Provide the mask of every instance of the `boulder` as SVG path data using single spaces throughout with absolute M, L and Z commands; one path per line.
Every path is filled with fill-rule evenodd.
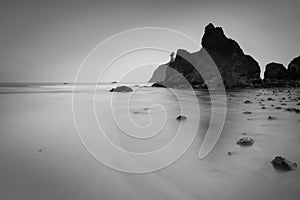
M 288 171 L 293 170 L 297 168 L 297 164 L 295 163 L 293 163 L 285 158 L 280 156 L 276 156 L 271 162 L 274 168 L 281 171 Z
M 187 117 L 180 115 L 176 118 L 176 120 L 181 121 L 182 120 L 186 120 L 187 118 Z
M 167 88 L 167 86 L 163 83 L 165 82 L 159 82 L 152 84 L 151 88 L 152 87 L 158 87 Z
M 132 92 L 133 91 L 130 87 L 124 86 L 119 86 L 115 88 L 113 88 L 108 92 Z
M 239 139 L 237 142 L 238 145 L 243 146 L 250 146 L 254 144 L 254 140 L 253 139 L 248 137 L 244 137 L 244 138 Z

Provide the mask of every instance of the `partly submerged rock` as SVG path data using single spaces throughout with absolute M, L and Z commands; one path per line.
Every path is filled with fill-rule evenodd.
M 272 116 L 268 116 L 268 120 L 277 120 L 277 118 Z
M 253 139 L 248 137 L 244 137 L 244 138 L 239 139 L 237 142 L 238 145 L 243 146 L 250 146 L 254 144 L 254 140 Z
M 300 109 L 294 108 L 286 108 L 283 110 L 290 112 L 294 112 L 298 114 L 300 113 Z
M 158 87 L 167 88 L 167 86 L 162 82 L 159 82 L 152 84 L 151 88 L 152 87 Z
M 119 86 L 115 88 L 113 88 L 108 92 L 132 92 L 133 91 L 130 87 L 126 86 Z
M 285 158 L 280 156 L 276 156 L 271 162 L 274 168 L 278 170 L 284 171 L 288 171 L 293 170 L 297 168 L 297 164 L 290 161 Z
M 176 120 L 181 121 L 182 120 L 186 120 L 187 118 L 187 117 L 180 115 L 176 118 Z
M 249 100 L 246 100 L 245 102 L 244 100 L 244 104 L 249 104 L 253 103 Z

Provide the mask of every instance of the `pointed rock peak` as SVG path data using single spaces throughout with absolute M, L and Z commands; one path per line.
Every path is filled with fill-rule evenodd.
M 214 29 L 216 27 L 211 23 L 210 23 L 205 27 L 205 31 L 209 31 Z
M 221 27 L 216 27 L 211 23 L 209 23 L 205 28 L 205 34 L 211 34 L 211 33 L 215 34 L 219 34 L 224 36 L 225 37 L 223 30 Z

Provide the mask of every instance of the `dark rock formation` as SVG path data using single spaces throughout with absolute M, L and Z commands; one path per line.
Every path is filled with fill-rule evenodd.
M 108 92 L 132 92 L 133 91 L 130 87 L 124 86 L 119 86 L 115 88 L 113 88 Z
M 181 121 L 182 120 L 186 120 L 187 118 L 187 117 L 180 115 L 176 118 L 176 120 Z
M 268 120 L 277 120 L 277 118 L 272 116 L 268 116 Z
M 290 64 L 288 66 L 288 70 L 290 74 L 290 78 L 293 80 L 300 80 L 300 56 L 299 56 L 295 58 L 290 62 Z
M 237 142 L 238 145 L 243 146 L 250 146 L 254 144 L 254 140 L 253 139 L 248 137 L 244 137 L 244 138 L 239 139 Z
M 286 159 L 280 156 L 276 156 L 271 162 L 274 168 L 278 170 L 284 171 L 288 171 L 293 170 L 297 168 L 297 164 L 295 163 L 293 163 Z
M 152 83 L 152 87 L 158 87 L 167 88 L 167 87 L 164 82 L 158 82 L 153 84 Z
M 288 77 L 288 72 L 286 68 L 285 68 L 283 64 L 275 63 L 270 63 L 266 65 L 266 68 L 264 74 L 264 80 L 286 80 Z
M 199 51 L 194 53 L 190 53 L 185 50 L 179 49 L 176 54 L 176 57 L 167 64 L 166 72 L 164 81 L 164 85 L 168 87 L 177 87 L 186 88 L 190 87 L 197 88 L 205 88 L 212 85 L 215 86 L 221 82 L 223 82 L 226 88 L 249 87 L 253 87 L 257 86 L 261 83 L 260 74 L 260 68 L 257 62 L 250 56 L 244 54 L 238 43 L 233 40 L 226 37 L 221 27 L 216 27 L 212 24 L 209 24 L 205 29 L 204 35 L 202 39 L 202 49 Z M 215 65 L 219 71 L 218 73 L 212 71 Z M 204 76 L 202 72 L 205 72 Z
M 300 109 L 294 108 L 286 108 L 283 110 L 290 112 L 294 112 L 298 114 L 300 113 Z
M 201 43 L 203 47 L 213 59 L 220 71 L 223 79 L 225 83 L 228 88 L 241 87 L 252 87 L 256 85 L 261 83 L 260 74 L 260 68 L 257 62 L 249 55 L 245 55 L 240 47 L 237 42 L 232 39 L 226 37 L 221 27 L 215 27 L 212 23 L 205 27 L 205 32 Z
M 266 69 L 264 74 L 263 87 L 299 87 L 300 85 L 300 56 L 298 57 L 293 59 L 288 66 L 287 70 L 282 64 L 276 63 L 270 63 L 266 65 Z

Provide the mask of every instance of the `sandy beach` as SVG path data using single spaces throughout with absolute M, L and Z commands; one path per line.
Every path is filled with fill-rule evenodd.
M 298 168 L 289 172 L 280 172 L 274 169 L 270 162 L 275 156 L 279 155 L 299 164 L 300 160 L 300 137 L 299 133 L 300 123 L 300 115 L 293 112 L 287 112 L 284 108 L 299 108 L 298 102 L 300 94 L 298 89 L 291 89 L 289 94 L 286 89 L 273 94 L 273 89 L 264 89 L 232 91 L 227 94 L 228 104 L 226 121 L 221 137 L 214 149 L 205 159 L 199 160 L 198 153 L 207 124 L 205 120 L 201 120 L 199 133 L 192 145 L 179 160 L 170 166 L 158 171 L 151 173 L 136 175 L 115 171 L 105 166 L 93 158 L 82 145 L 77 135 L 73 120 L 71 101 L 71 89 L 66 86 L 52 86 L 51 90 L 43 88 L 22 92 L 22 87 L 16 92 L 0 93 L 0 124 L 1 128 L 0 141 L 0 199 L 50 199 L 102 199 L 106 200 L 115 199 L 173 199 L 252 199 L 299 199 L 300 172 Z M 172 136 L 172 127 L 176 128 L 173 122 L 176 116 L 175 102 L 163 88 L 144 88 L 134 87 L 137 102 L 145 102 L 132 105 L 131 110 L 136 111 L 155 103 L 152 97 L 160 97 L 157 102 L 164 100 L 169 107 L 165 107 L 170 124 L 167 120 L 169 134 L 157 141 L 164 142 Z M 207 96 L 203 93 L 198 96 L 200 100 L 201 119 L 209 118 L 209 113 Z M 237 140 L 245 136 L 253 138 L 255 142 L 253 146 L 243 147 L 236 144 Z M 104 104 L 111 94 L 107 90 L 112 86 L 107 86 L 97 94 L 98 100 Z M 82 93 L 82 106 L 88 101 L 88 91 Z M 153 107 L 153 117 L 159 117 L 162 110 Z M 147 115 L 136 113 L 137 117 L 141 123 Z M 106 112 L 99 103 L 96 110 Z M 121 144 L 126 149 L 132 145 L 126 145 L 123 140 Z M 267 109 L 261 109 L 260 101 Z M 269 120 L 268 115 L 278 119 Z M 248 110 L 253 114 L 242 114 Z M 139 145 L 130 150 L 140 149 Z M 267 101 L 270 96 L 275 101 Z M 249 99 L 252 103 L 244 104 Z M 187 122 L 193 119 L 188 117 Z

